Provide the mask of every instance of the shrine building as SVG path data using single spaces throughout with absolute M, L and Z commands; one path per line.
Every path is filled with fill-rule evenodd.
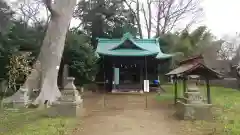
M 101 64 L 99 72 L 96 78 L 96 82 L 104 82 L 104 88 L 107 92 L 111 92 L 112 90 L 121 91 L 134 91 L 132 90 L 138 91 L 143 90 L 148 93 L 149 89 L 149 84 L 154 80 L 159 79 L 158 74 L 158 68 L 172 58 L 173 54 L 166 54 L 162 52 L 160 48 L 159 39 L 155 38 L 156 39 L 137 39 L 133 37 L 130 33 L 125 33 L 121 39 L 113 39 L 99 38 L 98 41 L 96 52 L 99 58 Z

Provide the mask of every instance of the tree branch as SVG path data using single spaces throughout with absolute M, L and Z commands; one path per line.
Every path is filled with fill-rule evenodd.
M 122 0 L 127 6 L 135 19 L 138 27 L 139 34 L 141 39 L 143 38 L 141 26 L 140 19 L 139 11 L 140 13 L 139 9 L 140 11 L 140 4 L 138 0 L 136 2 L 136 8 L 137 12 L 135 12 L 131 6 L 127 1 L 128 0 Z
M 143 15 L 145 22 L 145 26 L 146 24 L 147 31 L 149 31 L 149 24 L 148 24 L 146 12 L 144 8 L 144 4 L 142 2 L 142 9 Z
M 53 16 L 57 15 L 57 13 L 53 8 L 52 4 L 52 0 L 43 0 L 44 3 L 47 8 L 51 14 L 51 16 Z
M 152 10 L 151 6 L 152 2 L 151 0 L 147 0 L 148 12 L 148 18 L 149 16 L 148 21 L 148 27 L 149 25 L 148 34 L 148 38 L 152 37 L 151 36 L 152 26 L 152 17 L 153 19 L 152 14 Z
M 170 17 L 169 19 L 170 16 L 169 15 L 171 11 L 171 7 L 172 7 L 174 2 L 176 1 L 174 0 L 170 0 L 168 4 L 166 14 L 162 14 L 164 15 L 164 21 L 163 28 L 161 32 L 163 35 L 166 31 L 166 30 Z

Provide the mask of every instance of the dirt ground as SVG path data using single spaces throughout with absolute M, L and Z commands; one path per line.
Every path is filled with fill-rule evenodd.
M 173 108 L 169 104 L 163 103 L 158 103 L 155 99 L 155 94 L 142 95 L 118 94 L 110 94 L 106 95 L 100 94 L 85 94 L 84 97 L 84 106 L 86 114 L 80 121 L 78 126 L 74 131 L 73 135 L 160 135 L 158 134 L 167 135 L 175 135 L 180 134 L 179 125 L 178 120 L 174 119 L 173 114 Z

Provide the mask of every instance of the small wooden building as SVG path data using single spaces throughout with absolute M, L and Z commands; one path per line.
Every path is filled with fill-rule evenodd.
M 210 104 L 211 104 L 211 100 L 210 89 L 209 80 L 214 79 L 218 79 L 222 78 L 222 75 L 216 71 L 208 67 L 204 62 L 202 55 L 198 55 L 200 56 L 193 57 L 180 62 L 179 66 L 175 69 L 166 74 L 167 76 L 171 76 L 174 78 L 175 92 L 175 103 L 176 103 L 178 99 L 177 90 L 178 90 L 177 85 L 177 79 L 181 79 L 183 82 L 183 91 L 185 94 L 186 90 L 186 81 L 189 75 L 197 75 L 201 78 L 199 79 L 203 79 L 206 81 L 207 93 L 207 103 Z

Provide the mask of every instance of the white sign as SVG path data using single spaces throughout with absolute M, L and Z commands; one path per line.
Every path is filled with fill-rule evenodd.
M 149 80 L 144 80 L 144 92 L 149 92 Z

